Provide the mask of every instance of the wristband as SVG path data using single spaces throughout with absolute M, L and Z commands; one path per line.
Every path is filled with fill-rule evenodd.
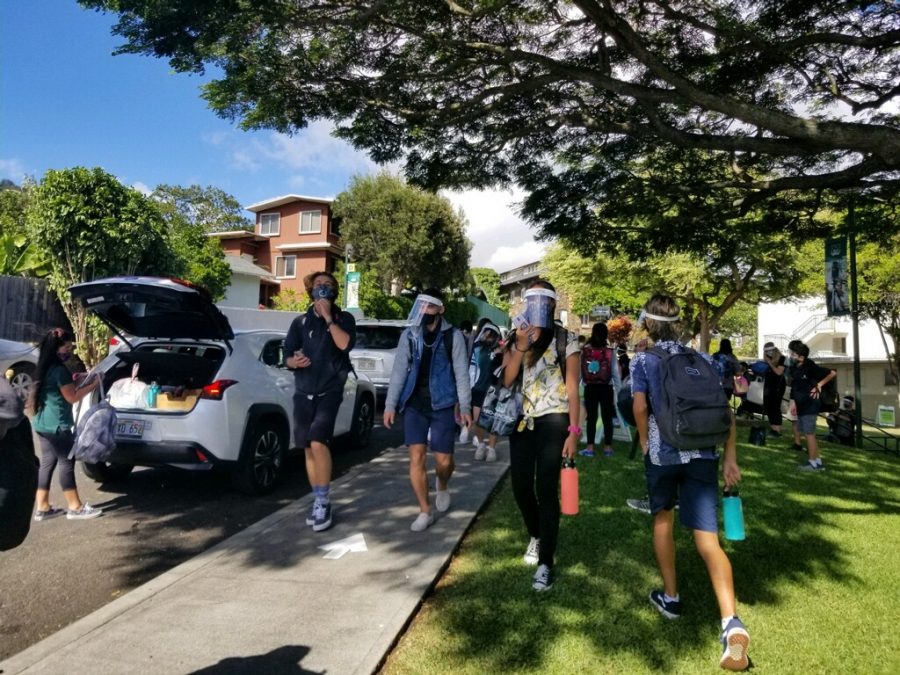
M 330 328 L 334 323 L 334 321 L 332 320 L 326 322 L 326 330 L 330 329 Z
M 569 425 L 568 428 L 568 432 L 579 436 L 583 433 L 581 427 L 574 425 Z

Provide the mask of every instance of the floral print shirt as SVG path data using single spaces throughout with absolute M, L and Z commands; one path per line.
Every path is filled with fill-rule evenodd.
M 533 366 L 527 366 L 523 360 L 523 379 L 524 411 L 526 423 L 534 418 L 554 413 L 568 413 L 569 409 L 568 395 L 559 365 L 555 338 Z M 578 342 L 574 334 L 568 332 L 565 354 L 566 358 L 581 351 Z

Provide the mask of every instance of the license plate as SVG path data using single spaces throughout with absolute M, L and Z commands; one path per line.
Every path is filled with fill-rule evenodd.
M 144 420 L 119 419 L 117 422 L 115 435 L 118 437 L 137 438 L 141 438 L 147 425 Z
M 376 370 L 376 363 L 374 359 L 364 358 L 358 358 L 356 362 L 355 366 L 357 370 L 364 371 L 372 371 Z

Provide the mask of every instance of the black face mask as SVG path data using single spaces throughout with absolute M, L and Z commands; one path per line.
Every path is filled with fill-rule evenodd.
M 422 316 L 420 325 L 424 328 L 426 328 L 430 325 L 434 324 L 440 320 L 440 314 L 435 314 L 433 315 L 425 313 Z

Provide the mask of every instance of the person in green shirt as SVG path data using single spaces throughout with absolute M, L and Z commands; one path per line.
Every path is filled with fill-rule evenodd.
M 74 348 L 74 334 L 62 328 L 54 328 L 47 333 L 41 342 L 35 382 L 30 397 L 30 408 L 33 413 L 32 426 L 38 437 L 42 452 L 36 496 L 36 508 L 34 519 L 39 522 L 62 514 L 64 510 L 52 507 L 49 501 L 49 490 L 54 470 L 59 466 L 59 481 L 68 507 L 66 514 L 69 520 L 91 519 L 101 515 L 102 511 L 82 501 L 78 493 L 75 478 L 75 460 L 69 457 L 74 442 L 72 405 L 93 391 L 99 383 L 99 378 L 95 378 L 79 387 L 69 370 L 64 364 L 71 356 Z

